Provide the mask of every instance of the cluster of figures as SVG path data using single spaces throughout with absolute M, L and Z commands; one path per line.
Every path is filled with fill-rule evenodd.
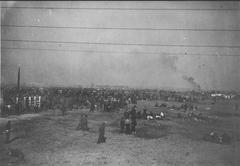
M 86 114 L 82 114 L 78 124 L 76 130 L 88 131 L 91 129 L 88 126 L 88 119 L 87 121 L 88 115 Z M 97 144 L 104 143 L 106 142 L 105 131 L 105 126 L 106 122 L 102 122 L 102 123 L 99 128 L 99 135 L 98 139 Z
M 21 99 L 23 100 L 19 102 L 23 103 L 22 104 L 22 108 L 26 110 L 34 110 L 32 111 L 37 112 L 41 107 L 41 96 L 39 95 L 35 95 L 33 96 L 25 96 Z
M 153 112 L 148 112 L 146 108 L 145 108 L 141 111 L 137 111 L 137 107 L 135 104 L 130 111 L 124 111 L 124 113 L 120 121 L 120 131 L 121 133 L 130 134 L 136 134 L 137 119 L 142 119 L 151 120 L 155 119 L 158 120 L 162 120 L 166 119 L 165 113 L 163 112 L 161 112 L 157 114 L 151 113 Z
M 17 97 L 15 99 L 15 104 L 7 104 L 2 107 L 2 114 L 13 114 L 17 113 L 32 112 L 37 112 L 41 109 L 42 97 L 39 95 L 28 95 L 30 96 Z M 20 112 L 17 112 L 18 111 Z
M 120 131 L 121 133 L 132 134 L 136 134 L 137 117 L 137 107 L 138 106 L 134 105 L 131 110 L 130 112 L 126 111 L 124 112 L 123 116 L 120 121 Z
M 158 120 L 162 120 L 166 119 L 166 115 L 165 113 L 161 111 L 160 113 L 154 114 L 154 113 L 150 111 L 149 113 L 145 107 L 142 111 L 137 111 L 137 118 L 140 119 L 154 120 L 154 119 Z

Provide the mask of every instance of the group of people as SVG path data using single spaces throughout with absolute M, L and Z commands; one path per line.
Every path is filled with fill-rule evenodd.
M 160 90 L 159 91 L 153 90 L 119 89 L 103 88 L 105 89 L 87 88 L 61 88 L 57 87 L 53 88 L 22 87 L 20 90 L 19 95 L 17 89 L 15 88 L 2 87 L 2 96 L 1 109 L 7 114 L 10 112 L 14 112 L 16 103 L 17 100 L 21 101 L 21 108 L 23 113 L 26 110 L 34 111 L 37 110 L 42 110 L 55 109 L 60 108 L 67 109 L 87 107 L 92 111 L 100 110 L 108 112 L 119 109 L 124 108 L 129 104 L 137 104 L 137 100 L 148 100 L 153 101 L 164 100 L 168 101 L 168 98 L 178 101 L 183 102 L 184 96 L 187 94 L 183 94 L 175 92 Z M 185 109 L 197 109 L 192 106 L 184 104 L 183 103 L 182 108 Z M 201 94 L 196 94 L 192 92 L 192 96 L 197 96 Z M 20 95 L 20 98 L 16 100 L 16 96 Z
M 120 131 L 121 133 L 130 134 L 136 134 L 137 116 L 137 107 L 135 104 L 130 111 L 124 111 L 123 115 L 120 121 Z M 87 118 L 88 116 L 86 114 L 82 114 L 77 127 L 76 129 L 79 130 L 87 131 L 91 130 L 88 128 L 88 122 Z M 106 122 L 104 122 L 100 125 L 99 130 L 99 135 L 97 143 L 102 143 L 106 142 L 105 132 L 105 128 Z
M 29 110 L 33 110 L 34 112 L 38 112 L 36 111 L 40 110 L 41 106 L 41 96 L 39 95 L 35 95 L 31 96 L 26 96 L 22 97 L 22 100 L 20 102 L 22 106 L 22 109 L 27 110 L 25 109 Z
M 12 114 L 17 113 L 34 112 L 38 112 L 41 108 L 41 96 L 39 95 L 28 95 L 30 96 L 16 97 L 15 99 L 15 103 L 11 105 L 12 104 L 7 104 L 2 107 L 2 114 Z
M 88 115 L 86 114 L 82 114 L 77 127 L 76 130 L 88 131 L 91 129 L 88 126 Z M 105 122 L 102 122 L 100 126 L 99 127 L 99 135 L 98 139 L 97 144 L 104 143 L 106 142 L 105 131 Z
M 122 118 L 121 117 L 120 124 L 120 131 L 121 133 L 130 134 L 136 134 L 137 117 L 137 107 L 138 106 L 134 105 L 131 110 L 132 111 L 125 111 Z

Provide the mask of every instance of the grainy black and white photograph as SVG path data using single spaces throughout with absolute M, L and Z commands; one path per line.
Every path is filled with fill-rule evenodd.
M 240 166 L 240 160 L 240 2 L 236 1 L 0 1 L 1 7 L 1 55 L 0 160 L 0 166 Z

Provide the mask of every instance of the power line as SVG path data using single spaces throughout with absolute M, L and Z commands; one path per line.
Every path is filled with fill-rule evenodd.
M 27 50 L 44 51 L 57 51 L 70 52 L 74 52 L 91 53 L 102 53 L 107 54 L 105 53 L 124 54 L 152 54 L 154 55 L 167 54 L 163 52 L 128 52 L 112 51 L 100 51 L 84 50 L 77 50 L 61 49 L 51 49 L 35 48 L 31 48 L 15 47 L 1 47 L 1 49 L 18 50 Z M 207 56 L 219 56 L 217 57 L 224 56 L 236 56 L 240 57 L 240 55 L 226 55 L 208 54 L 204 54 L 184 53 L 168 53 L 170 55 L 186 55 Z
M 46 26 L 40 25 L 42 26 L 34 25 L 1 25 L 1 27 L 11 27 L 28 28 L 41 28 L 64 29 L 83 29 L 96 30 L 100 29 L 111 30 L 139 30 L 156 31 L 230 31 L 228 32 L 235 31 L 240 31 L 240 29 L 201 29 L 185 28 L 177 28 L 179 29 L 173 28 L 172 29 L 166 28 L 140 28 L 122 27 L 76 27 L 68 26 L 70 27 L 58 26 Z
M 240 46 L 222 45 L 189 45 L 181 44 L 183 45 L 177 44 L 153 44 L 135 43 L 120 43 L 96 42 L 83 42 L 65 41 L 50 41 L 30 40 L 26 40 L 14 39 L 16 40 L 10 39 L 3 39 L 0 41 L 5 41 L 22 42 L 39 43 L 56 43 L 73 44 L 81 44 L 98 45 L 116 45 L 133 46 L 155 46 L 172 47 L 202 47 L 209 48 L 213 47 L 218 48 L 240 48 Z
M 239 11 L 240 9 L 238 8 L 211 8 L 207 9 L 201 8 L 111 8 L 113 7 L 108 8 L 104 8 L 100 7 L 94 8 L 81 7 L 77 8 L 76 7 L 72 8 L 66 7 L 31 7 L 21 6 L 15 7 L 17 6 L 10 7 L 6 7 L 4 6 L 0 8 L 4 8 L 21 9 L 50 9 L 67 10 L 117 10 L 122 11 L 120 10 L 127 11 L 161 11 L 166 11 L 170 10 L 179 11 L 198 11 Z

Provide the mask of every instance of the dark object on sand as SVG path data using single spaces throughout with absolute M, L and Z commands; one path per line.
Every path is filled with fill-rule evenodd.
M 89 130 L 88 125 L 87 115 L 86 114 L 82 114 L 84 115 L 81 115 L 81 118 L 77 127 L 77 130 Z
M 131 134 L 130 125 L 131 123 L 130 119 L 125 119 L 125 133 L 127 134 Z
M 90 112 L 94 112 L 95 108 L 95 104 L 92 102 L 90 106 Z
M 219 141 L 219 137 L 217 133 L 215 132 L 210 132 L 212 133 L 207 133 L 209 134 L 204 135 L 203 140 L 215 143 L 218 143 Z
M 97 143 L 97 144 L 104 143 L 106 142 L 105 131 L 105 122 L 104 122 L 100 125 L 99 130 L 99 137 Z
M 14 157 L 18 158 L 25 161 L 25 159 L 24 155 L 22 151 L 16 148 L 17 149 L 11 149 L 11 147 L 8 151 L 8 155 Z
M 62 116 L 65 116 L 66 112 L 66 108 L 64 107 L 61 108 L 62 114 Z
M 147 109 L 145 108 L 143 109 L 142 118 L 145 119 L 147 118 Z
M 128 111 L 124 111 L 124 118 L 129 118 L 130 115 Z
M 130 115 L 131 113 L 131 132 L 135 133 L 136 132 L 135 128 L 137 124 L 136 118 L 137 118 L 136 114 L 137 110 L 137 106 L 135 104 L 134 107 L 132 109 Z
M 136 127 L 137 123 L 136 119 L 132 119 L 131 122 L 131 132 L 135 134 L 136 134 Z
M 206 141 L 212 142 L 215 143 L 223 144 L 227 144 L 231 143 L 231 139 L 230 136 L 225 133 L 224 133 L 220 136 L 215 132 L 211 132 L 211 133 L 204 135 L 203 139 Z
M 124 131 L 125 124 L 125 120 L 123 116 L 120 121 L 120 132 L 123 133 Z
M 167 104 L 165 103 L 163 103 L 159 106 L 162 107 L 167 107 Z
M 6 134 L 5 144 L 6 142 L 6 144 L 10 143 L 10 135 L 12 130 L 11 127 L 11 121 L 9 120 L 6 125 L 4 133 Z
M 221 143 L 226 144 L 232 143 L 231 142 L 231 138 L 228 134 L 224 133 L 223 133 L 221 137 L 220 136 Z
M 136 116 L 139 120 L 141 117 L 141 111 L 137 111 Z

